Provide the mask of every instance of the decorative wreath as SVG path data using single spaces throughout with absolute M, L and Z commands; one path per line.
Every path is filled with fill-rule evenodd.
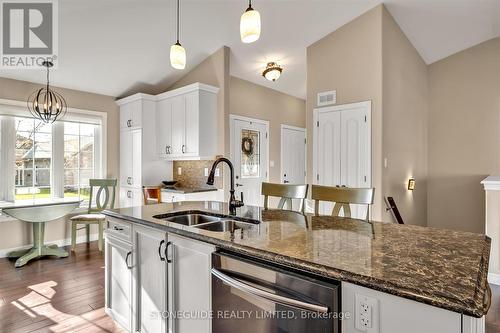
M 248 156 L 252 156 L 254 153 L 254 142 L 252 138 L 248 137 L 244 137 L 243 139 L 242 137 L 242 148 L 241 148 L 244 154 Z

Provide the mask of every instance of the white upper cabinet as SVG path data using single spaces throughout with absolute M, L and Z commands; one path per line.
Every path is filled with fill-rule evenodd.
M 157 121 L 156 128 L 157 133 L 156 150 L 160 157 L 169 160 L 181 160 L 212 159 L 218 154 L 217 147 L 218 143 L 217 98 L 218 88 L 199 83 L 195 83 L 178 89 L 166 92 L 156 96 L 157 101 L 156 116 Z
M 172 126 L 165 126 L 165 124 L 172 124 L 172 100 L 168 99 L 163 99 L 165 100 L 158 101 L 156 108 L 156 153 L 160 156 L 164 156 L 172 154 Z
M 127 193 L 127 197 L 120 196 L 121 207 L 138 203 L 141 196 L 137 196 L 136 189 L 140 189 L 144 186 L 159 185 L 161 181 L 171 179 L 172 171 L 171 163 L 159 158 L 156 146 L 156 134 L 157 130 L 156 111 L 157 105 L 155 96 L 143 94 L 136 94 L 117 101 L 120 108 L 120 186 L 126 189 L 121 189 L 120 193 Z M 169 111 L 168 105 L 163 107 L 168 111 L 165 114 L 165 118 L 160 121 L 168 121 Z
M 147 95 L 143 94 L 138 94 L 130 97 L 137 97 L 136 99 L 126 102 L 120 106 L 120 129 L 133 128 L 142 128 L 142 111 L 144 106 L 145 108 L 144 102 L 150 99 L 152 96 Z M 125 101 L 128 99 L 124 99 L 121 101 Z

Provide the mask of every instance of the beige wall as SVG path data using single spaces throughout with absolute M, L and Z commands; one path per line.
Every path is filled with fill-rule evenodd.
M 65 98 L 69 107 L 77 108 L 81 109 L 107 112 L 107 140 L 108 147 L 118 147 L 119 143 L 119 131 L 118 110 L 114 97 L 95 94 L 68 89 L 56 88 Z M 27 245 L 31 242 L 31 228 L 25 223 L 14 221 L 4 222 L 0 221 L 0 250 Z M 35 90 L 40 88 L 40 85 L 28 82 L 9 79 L 4 78 L 0 78 L 0 98 L 21 101 L 26 101 L 30 94 Z M 65 239 L 70 237 L 70 229 L 65 220 L 59 220 L 47 224 L 45 235 L 45 240 L 49 242 L 51 241 Z M 117 178 L 119 175 L 119 153 L 117 149 L 111 149 L 107 148 L 107 177 Z
M 382 65 L 382 27 L 381 23 L 382 15 L 382 6 L 378 6 L 311 45 L 307 49 L 307 97 L 306 101 L 308 146 L 308 181 L 312 183 L 313 158 L 312 154 L 313 116 L 313 110 L 316 106 L 316 96 L 318 92 L 337 89 L 337 104 L 341 104 L 372 100 L 372 184 L 376 189 L 375 202 L 372 212 L 372 219 L 381 220 L 383 199 L 380 190 L 382 186 Z
M 387 159 L 387 168 L 383 168 L 383 178 L 382 191 L 377 192 L 380 196 L 393 196 L 406 224 L 426 225 L 427 220 L 427 132 L 428 110 L 428 79 L 427 66 L 413 46 L 401 30 L 388 11 L 384 7 L 382 15 L 382 62 L 383 70 L 382 77 L 383 131 L 382 135 L 383 157 Z M 407 191 L 407 180 L 413 176 L 416 180 L 416 187 L 414 191 Z M 388 213 L 383 216 L 383 221 L 392 221 L 392 217 Z
M 496 38 L 453 55 L 429 66 L 430 100 L 429 141 L 428 226 L 478 232 L 484 232 L 485 209 L 484 194 L 480 181 L 490 174 L 500 175 L 500 38 Z
M 269 121 L 269 161 L 274 161 L 274 167 L 270 167 L 269 181 L 273 182 L 281 182 L 280 178 L 281 158 L 280 154 L 281 148 L 281 124 L 290 125 L 305 128 L 306 124 L 305 115 L 305 101 L 295 97 L 231 76 L 230 79 L 230 93 L 229 106 L 230 114 L 239 115 Z M 226 135 L 226 142 L 230 141 L 229 135 Z

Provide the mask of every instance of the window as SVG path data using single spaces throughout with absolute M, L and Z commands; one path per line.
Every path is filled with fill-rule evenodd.
M 64 125 L 64 197 L 78 197 L 84 200 L 88 200 L 89 196 L 89 179 L 95 178 L 95 137 L 96 125 L 79 123 L 65 122 Z
M 15 200 L 20 201 L 27 200 L 46 199 L 51 197 L 51 176 L 52 154 L 52 126 L 30 118 L 25 118 L 15 117 L 15 132 L 16 136 L 15 141 Z
M 25 105 L 17 104 L 15 108 L 11 105 L 0 105 L 0 175 L 0 207 L 15 204 L 34 204 L 48 202 L 54 199 L 83 200 L 89 200 L 89 178 L 101 178 L 106 164 L 103 158 L 103 129 L 106 119 L 106 115 L 100 112 L 84 111 L 80 114 L 66 114 L 64 121 L 58 121 L 53 124 L 46 124 L 41 121 L 24 116 L 26 112 Z

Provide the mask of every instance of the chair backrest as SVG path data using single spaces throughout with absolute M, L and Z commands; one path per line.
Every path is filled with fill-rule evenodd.
M 264 195 L 264 208 L 268 209 L 270 196 L 275 197 L 279 197 L 280 199 L 278 206 L 278 209 L 284 209 L 286 203 L 289 208 L 287 209 L 292 210 L 292 199 L 300 199 L 300 211 L 303 212 L 305 208 L 304 201 L 307 196 L 308 188 L 307 184 L 294 185 L 296 184 L 282 184 L 270 183 L 262 182 L 261 194 Z
M 351 213 L 350 204 L 360 204 L 367 205 L 368 209 L 367 210 L 366 220 L 369 220 L 369 207 L 373 204 L 374 196 L 374 188 L 357 188 L 337 187 L 333 187 L 316 185 L 312 185 L 312 199 L 315 200 L 315 215 L 319 215 L 319 207 L 320 201 L 335 202 L 331 216 L 338 216 L 342 208 L 345 217 L 351 217 Z
M 117 179 L 89 179 L 90 193 L 88 213 L 99 212 L 105 209 L 113 209 L 114 207 L 116 191 Z M 97 191 L 95 195 L 95 204 L 93 207 L 94 192 L 97 187 Z
M 161 202 L 161 192 L 162 186 L 144 186 L 142 187 L 144 203 L 145 205 L 162 203 Z

